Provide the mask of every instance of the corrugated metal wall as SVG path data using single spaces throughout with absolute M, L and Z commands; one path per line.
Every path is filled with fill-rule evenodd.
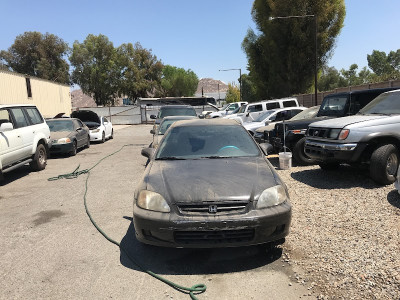
M 62 112 L 70 115 L 71 109 L 71 103 L 70 88 L 68 85 L 64 85 L 41 79 L 34 77 L 29 77 L 31 85 L 32 97 L 28 97 L 26 82 L 26 78 L 24 75 L 0 70 L 0 104 L 32 104 L 37 106 L 44 117 L 53 117 L 57 114 Z

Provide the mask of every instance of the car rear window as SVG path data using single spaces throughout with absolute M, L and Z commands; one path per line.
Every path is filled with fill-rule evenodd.
M 192 159 L 200 158 L 239 157 L 259 156 L 260 152 L 255 143 L 243 127 L 228 125 L 224 126 L 207 125 L 205 126 L 181 126 L 173 128 L 167 133 L 160 146 L 155 159 L 175 158 Z
M 51 132 L 74 131 L 73 130 L 75 129 L 71 120 L 48 120 L 47 123 L 49 127 Z
M 166 108 L 161 108 L 159 114 L 158 118 L 163 118 L 169 116 L 196 116 L 196 112 L 193 108 L 187 107 L 189 108 L 168 108 L 164 107 Z

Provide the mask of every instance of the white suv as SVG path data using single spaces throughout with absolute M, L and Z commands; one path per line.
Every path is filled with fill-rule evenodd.
M 50 135 L 50 131 L 48 126 L 40 113 L 36 107 L 32 105 L 0 105 L 0 180 L 3 174 L 29 163 L 32 169 L 36 171 L 43 170 L 46 166 L 49 147 Z

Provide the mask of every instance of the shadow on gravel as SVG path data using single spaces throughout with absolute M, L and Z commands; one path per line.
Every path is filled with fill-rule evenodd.
M 400 196 L 397 190 L 390 191 L 387 197 L 388 202 L 395 207 L 399 209 L 400 209 Z
M 121 242 L 121 247 L 124 249 L 145 268 L 158 274 L 173 275 L 204 274 L 214 274 L 235 272 L 253 269 L 265 266 L 275 262 L 282 256 L 282 249 L 278 247 L 274 248 L 267 253 L 264 248 L 255 246 L 251 247 L 204 249 L 181 249 L 158 247 L 145 245 L 136 240 L 133 223 L 131 223 L 126 234 Z M 122 250 L 120 256 L 121 264 L 128 268 L 141 271 L 127 256 Z

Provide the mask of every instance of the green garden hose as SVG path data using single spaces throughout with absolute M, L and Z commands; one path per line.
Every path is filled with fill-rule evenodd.
M 125 147 L 134 145 L 128 144 L 123 146 L 118 150 L 104 157 L 98 161 L 95 165 L 88 169 L 79 170 L 80 165 L 71 173 L 64 174 L 54 177 L 48 178 L 49 181 L 52 181 L 65 178 L 66 179 L 73 179 L 83 174 L 87 174 L 85 183 L 84 202 L 85 209 L 88 216 L 90 220 L 97 230 L 110 242 L 118 246 L 120 250 L 124 252 L 130 260 L 144 272 L 157 279 L 161 281 L 175 289 L 185 294 L 189 294 L 192 300 L 197 300 L 196 295 L 205 292 L 207 288 L 205 284 L 196 284 L 191 287 L 185 287 L 175 283 L 149 270 L 147 270 L 133 257 L 130 254 L 127 250 L 122 247 L 120 243 L 114 240 L 107 235 L 96 223 L 92 217 L 87 206 L 87 201 L 88 183 L 90 175 L 90 171 L 98 165 L 104 160 L 113 155 L 119 152 Z

